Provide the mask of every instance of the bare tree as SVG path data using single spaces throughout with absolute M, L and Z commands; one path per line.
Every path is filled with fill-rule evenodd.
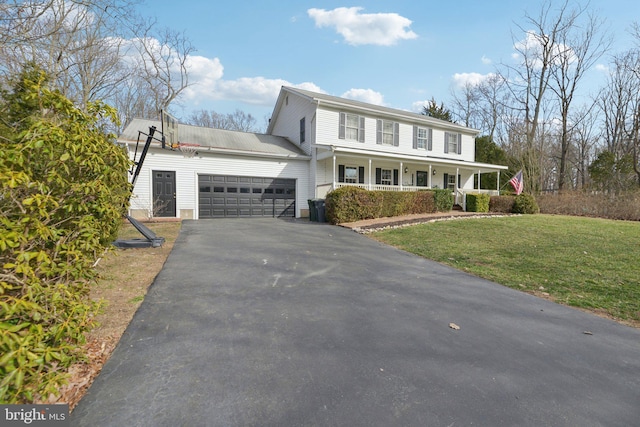
M 0 8 L 0 56 L 4 73 L 16 75 L 26 62 L 36 64 L 48 73 L 53 85 L 65 95 L 82 107 L 94 99 L 108 99 L 116 86 L 126 78 L 128 73 L 120 64 L 122 43 L 134 16 L 133 10 L 136 0 L 54 0 L 35 2 L 5 1 Z
M 190 84 L 188 70 L 189 55 L 196 50 L 183 33 L 166 28 L 156 31 L 155 22 L 151 22 L 139 37 L 135 45 L 139 52 L 140 58 L 138 65 L 141 71 L 140 77 L 145 81 L 154 97 L 156 110 L 166 109 Z
M 194 113 L 187 119 L 188 123 L 193 125 L 221 129 L 248 132 L 258 132 L 255 118 L 250 114 L 248 114 L 238 109 L 235 112 L 226 114 L 221 114 L 214 111 L 208 111 L 203 109 Z
M 535 146 L 544 109 L 547 102 L 546 94 L 549 87 L 552 68 L 560 53 L 559 46 L 561 37 L 573 23 L 572 19 L 567 16 L 567 2 L 565 2 L 553 16 L 552 3 L 548 0 L 542 6 L 538 16 L 525 15 L 526 28 L 517 26 L 526 35 L 523 41 L 514 39 L 514 47 L 520 59 L 520 63 L 516 66 L 506 65 L 507 75 L 505 80 L 515 103 L 514 108 L 522 118 L 525 136 L 525 149 L 522 153 L 521 161 L 524 172 L 527 177 L 525 181 L 525 189 L 532 192 L 538 192 L 545 185 L 542 173 L 542 167 L 541 151 Z
M 189 85 L 189 60 L 194 48 L 184 34 L 168 29 L 158 29 L 155 21 L 144 24 L 136 14 L 134 6 L 142 0 L 45 0 L 29 2 L 18 0 L 0 0 L 0 71 L 7 75 L 16 75 L 26 63 L 35 63 L 47 72 L 54 87 L 83 107 L 93 100 L 100 99 L 116 105 L 125 122 L 136 116 L 151 118 L 157 118 L 160 109 L 166 109 Z
M 569 123 L 570 111 L 580 82 L 584 75 L 609 48 L 611 44 L 611 38 L 606 36 L 599 36 L 598 32 L 604 21 L 591 14 L 586 15 L 586 8 L 578 6 L 566 14 L 557 34 L 557 53 L 550 69 L 553 83 L 550 87 L 557 97 L 561 122 L 560 145 L 560 158 L 558 176 L 558 189 L 562 190 L 565 186 L 568 164 L 568 155 L 571 143 L 570 135 L 573 126 L 577 126 L 580 122 Z M 579 119 L 579 115 L 574 117 Z
M 589 183 L 589 177 L 588 168 L 594 158 L 594 151 L 600 136 L 596 124 L 596 116 L 595 109 L 590 106 L 585 105 L 573 112 L 576 118 L 570 118 L 570 122 L 575 123 L 572 129 L 572 137 L 575 143 L 576 155 L 574 167 L 576 171 L 576 186 L 580 188 L 586 188 Z

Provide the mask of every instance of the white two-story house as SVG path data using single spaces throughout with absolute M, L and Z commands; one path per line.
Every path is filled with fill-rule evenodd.
M 163 147 L 158 138 L 154 139 L 143 162 L 131 198 L 130 215 L 138 218 L 167 217 L 190 219 L 229 217 L 308 217 L 308 199 L 324 197 L 328 192 L 341 186 L 357 186 L 371 190 L 414 191 L 427 188 L 448 188 L 456 196 L 456 203 L 464 206 L 464 193 L 482 191 L 497 194 L 499 190 L 478 190 L 477 177 L 490 173 L 499 173 L 508 167 L 475 162 L 475 138 L 477 131 L 452 123 L 413 113 L 288 87 L 281 88 L 266 134 L 244 133 L 179 124 L 174 130 L 178 148 Z M 117 140 L 128 147 L 132 160 L 139 162 L 141 153 L 135 149 L 152 126 L 162 131 L 163 122 L 134 118 Z
M 267 133 L 285 137 L 294 143 L 310 157 L 309 193 L 320 199 L 333 189 L 343 186 L 357 186 L 372 190 L 411 191 L 427 188 L 449 188 L 456 196 L 456 202 L 461 204 L 466 192 L 478 192 L 478 181 L 473 179 L 487 173 L 499 173 L 508 167 L 475 162 L 475 137 L 479 131 L 452 123 L 413 113 L 289 87 L 283 87 L 278 98 Z M 491 194 L 499 194 L 497 187 Z

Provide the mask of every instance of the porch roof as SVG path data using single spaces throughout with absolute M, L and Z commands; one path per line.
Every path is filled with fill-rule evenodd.
M 349 157 L 364 158 L 375 158 L 379 160 L 387 160 L 402 161 L 406 162 L 446 166 L 461 167 L 467 169 L 484 173 L 497 172 L 508 169 L 508 166 L 489 164 L 477 162 L 473 162 L 432 157 L 403 154 L 397 154 L 385 152 L 379 152 L 371 150 L 363 150 L 345 147 L 318 145 L 314 147 L 325 151 L 318 153 L 317 159 L 320 160 L 332 157 L 335 154 Z

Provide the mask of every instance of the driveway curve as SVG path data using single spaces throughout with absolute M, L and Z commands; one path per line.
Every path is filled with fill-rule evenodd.
M 72 426 L 543 426 L 631 426 L 640 421 L 640 331 L 489 282 L 382 244 L 344 228 L 298 220 L 252 219 L 185 221 L 175 247 L 109 361 L 71 416 Z

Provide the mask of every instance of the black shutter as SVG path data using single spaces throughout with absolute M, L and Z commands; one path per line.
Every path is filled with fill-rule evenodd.
M 445 132 L 444 141 L 444 153 L 448 153 L 449 151 L 449 144 L 448 146 L 449 138 L 449 133 L 447 132 Z
M 448 189 L 448 175 L 446 172 L 444 175 L 444 182 L 443 187 L 444 189 Z
M 428 151 L 432 151 L 432 147 L 433 131 L 432 129 L 428 129 L 428 148 L 427 146 Z
M 457 136 L 457 154 L 461 154 L 462 149 L 461 140 L 461 135 L 460 132 Z
M 398 184 L 399 180 L 398 181 L 399 174 L 399 170 L 397 169 L 393 169 L 393 185 L 400 185 Z
M 382 120 L 378 119 L 377 121 L 376 119 L 376 144 L 382 144 L 382 138 L 383 140 L 382 131 Z
M 344 182 L 345 178 L 345 166 L 343 165 L 339 165 L 338 168 L 339 173 L 338 182 Z
M 359 133 L 359 142 L 364 143 L 365 141 L 365 119 L 364 117 L 360 117 L 359 120 L 360 124 Z
M 342 112 L 340 113 L 339 114 L 339 139 L 345 139 L 345 134 L 346 118 L 346 114 Z
M 417 126 L 413 126 L 413 149 L 417 149 L 418 147 L 417 139 L 418 135 L 418 128 Z
M 359 183 L 363 184 L 365 181 L 364 177 L 365 169 L 363 166 L 359 166 L 358 169 L 358 183 Z
M 381 168 L 376 168 L 376 183 L 377 185 L 381 185 Z
M 459 173 L 458 178 L 458 188 L 461 188 L 461 176 Z
M 394 146 L 399 146 L 399 124 L 398 122 L 394 122 L 394 129 L 393 140 Z

